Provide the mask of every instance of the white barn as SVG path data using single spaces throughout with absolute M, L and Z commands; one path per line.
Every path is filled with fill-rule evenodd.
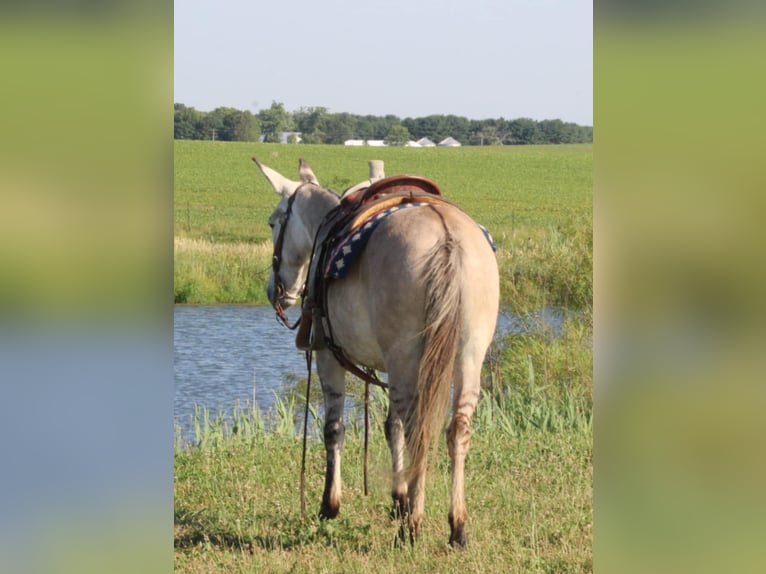
M 381 147 L 385 147 L 386 145 L 383 140 L 369 140 L 355 139 L 345 140 L 344 145 L 349 146 L 360 146 Z
M 438 143 L 438 146 L 447 147 L 460 147 L 461 143 L 455 139 L 451 137 L 447 137 Z

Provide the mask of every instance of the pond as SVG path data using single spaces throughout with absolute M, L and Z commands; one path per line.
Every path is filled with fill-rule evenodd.
M 242 405 L 256 403 L 265 413 L 274 403 L 275 394 L 283 390 L 286 381 L 306 377 L 305 355 L 294 346 L 295 332 L 285 328 L 275 320 L 275 312 L 271 307 L 238 305 L 202 306 L 176 305 L 174 311 L 174 418 L 184 440 L 193 437 L 193 417 L 196 404 L 207 408 L 213 418 L 220 412 L 229 414 L 238 400 Z M 556 328 L 562 323 L 563 312 L 548 307 L 535 318 L 518 318 L 502 312 L 499 318 L 496 337 L 511 332 L 522 332 L 539 323 Z

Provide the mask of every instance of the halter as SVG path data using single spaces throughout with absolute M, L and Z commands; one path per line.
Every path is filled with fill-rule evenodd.
M 280 227 L 276 242 L 275 241 L 272 262 L 272 267 L 275 283 L 275 301 L 274 305 L 277 320 L 289 329 L 294 330 L 300 323 L 302 318 L 299 318 L 292 326 L 278 300 L 289 293 L 279 273 L 279 270 L 282 258 L 282 251 L 287 224 L 292 211 L 293 204 L 298 193 L 308 182 L 305 182 L 298 186 L 292 195 L 288 198 L 286 211 L 279 219 Z M 305 282 L 299 292 L 299 296 L 303 297 L 305 290 Z

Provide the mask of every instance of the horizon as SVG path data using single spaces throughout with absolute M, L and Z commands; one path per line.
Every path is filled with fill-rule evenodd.
M 479 0 L 468 5 L 453 1 L 372 0 L 364 5 L 347 6 L 339 0 L 321 5 L 303 0 L 259 6 L 237 0 L 212 5 L 201 0 L 188 0 L 174 5 L 174 98 L 188 106 L 206 112 L 222 106 L 255 113 L 280 101 L 288 111 L 298 111 L 307 100 L 331 113 L 347 113 L 358 116 L 414 118 L 436 115 L 452 115 L 473 120 L 527 118 L 538 121 L 555 119 L 584 126 L 593 126 L 592 3 L 584 0 L 549 0 L 537 3 L 520 0 Z
M 390 113 L 386 114 L 359 114 L 343 111 L 335 111 L 328 109 L 327 114 L 338 114 L 347 113 L 353 116 L 365 117 L 369 116 L 376 117 L 381 117 L 394 116 L 401 120 L 423 118 L 433 116 L 453 116 L 479 122 L 493 120 L 497 120 L 510 121 L 522 119 L 528 119 L 536 122 L 551 121 L 561 121 L 564 123 L 572 123 L 584 127 L 593 127 L 592 123 L 590 124 L 582 124 L 554 117 L 539 119 L 531 118 L 527 116 L 505 117 L 494 117 L 474 118 L 451 113 L 435 113 L 413 116 L 399 116 Z M 256 111 L 246 110 L 232 106 L 220 105 L 208 110 L 204 110 L 194 106 L 178 101 L 174 101 L 174 105 L 179 104 L 203 113 L 208 113 L 220 108 L 232 108 L 243 112 L 248 111 L 256 116 L 261 110 Z M 322 107 L 324 106 L 300 106 L 298 109 L 292 110 L 285 108 L 288 113 L 293 114 L 308 109 Z M 270 103 L 268 107 L 260 109 L 268 109 L 271 105 Z

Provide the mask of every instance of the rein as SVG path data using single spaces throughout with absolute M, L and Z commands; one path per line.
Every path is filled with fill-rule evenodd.
M 290 330 L 296 329 L 301 324 L 302 314 L 292 325 L 278 300 L 287 294 L 287 288 L 279 273 L 282 257 L 282 252 L 286 228 L 297 194 L 308 182 L 303 182 L 288 199 L 286 211 L 279 219 L 280 227 L 274 247 L 272 261 L 272 267 L 275 283 L 275 302 L 274 306 L 277 320 Z M 340 364 L 347 370 L 365 382 L 364 409 L 365 432 L 364 437 L 364 469 L 363 473 L 364 495 L 368 496 L 368 439 L 369 417 L 369 385 L 374 384 L 384 389 L 388 388 L 387 384 L 379 379 L 373 370 L 360 368 L 348 359 L 342 349 L 332 339 L 329 323 L 330 336 L 327 344 Z M 304 418 L 300 487 L 301 516 L 304 521 L 306 516 L 305 493 L 305 475 L 307 431 L 309 408 L 310 389 L 312 374 L 312 350 L 306 350 L 307 382 Z M 305 283 L 300 291 L 300 298 L 305 298 L 307 291 L 307 287 Z
M 307 432 L 309 409 L 310 389 L 312 369 L 311 370 L 312 356 L 312 350 L 306 351 L 307 372 L 308 370 L 306 395 L 305 400 L 304 421 L 302 451 L 301 472 L 300 481 L 300 493 L 301 515 L 303 521 L 306 517 L 305 488 L 305 475 Z M 365 478 L 365 490 L 366 488 L 366 476 Z

